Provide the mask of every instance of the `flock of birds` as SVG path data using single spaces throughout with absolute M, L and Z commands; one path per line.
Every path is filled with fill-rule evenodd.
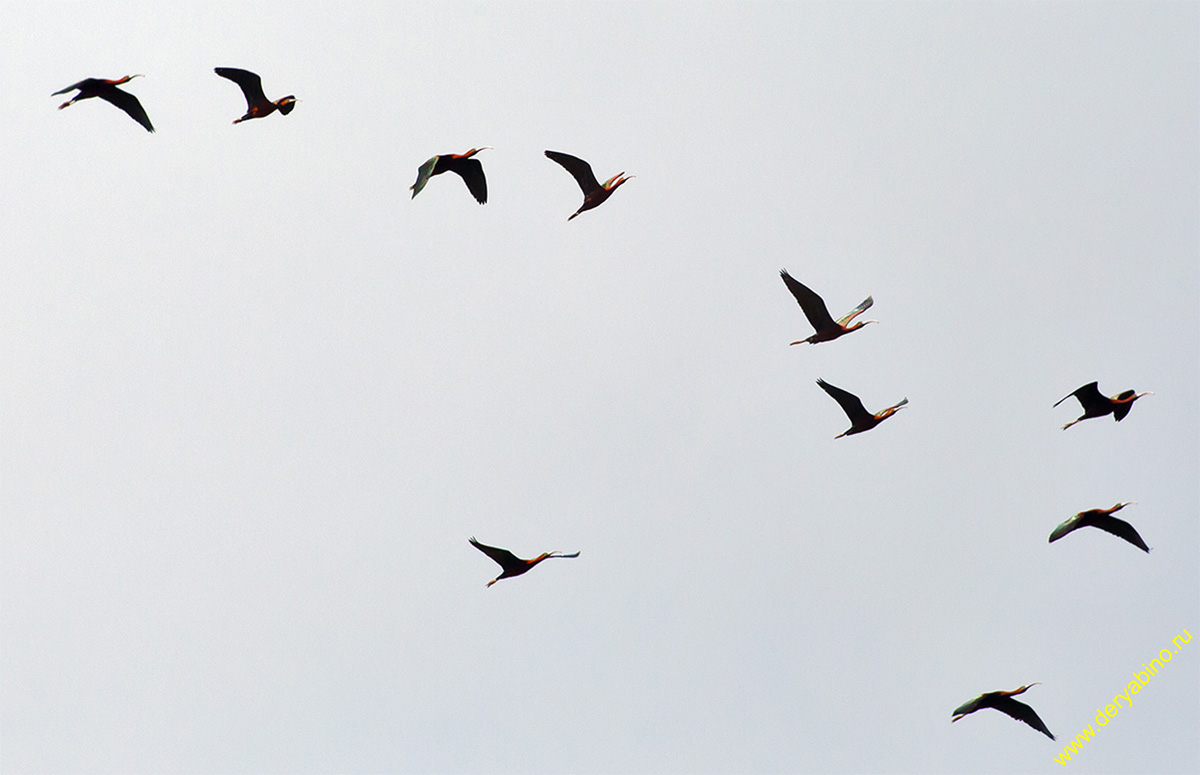
M 791 276 L 786 270 L 780 270 L 783 281 L 798 303 L 815 331 L 811 336 L 790 343 L 794 345 L 805 343 L 814 344 L 830 341 L 860 329 L 875 320 L 852 321 L 874 304 L 871 295 L 842 318 L 834 320 L 821 297 Z M 1037 682 L 1009 691 L 995 691 L 982 694 L 956 708 L 952 714 L 952 723 L 980 709 L 992 708 L 1026 724 L 1054 740 L 1054 736 L 1032 707 L 1013 698 L 1029 690 Z M 1149 549 L 1132 524 L 1111 515 L 1134 502 L 1123 502 L 1106 509 L 1092 509 L 1077 513 L 1056 527 L 1049 536 L 1049 542 L 1053 543 L 1079 528 L 1094 527 L 1119 537 L 1148 553 Z M 1128 390 L 1109 398 L 1100 393 L 1097 382 L 1092 382 L 1077 389 L 1055 403 L 1054 408 L 1073 395 L 1083 407 L 1083 415 L 1063 426 L 1063 431 L 1083 420 L 1113 415 L 1115 422 L 1123 420 L 1137 399 L 1153 393 Z M 837 402 L 850 419 L 851 427 L 834 438 L 865 432 L 874 428 L 908 404 L 907 398 L 876 413 L 870 413 L 856 395 L 819 379 L 816 383 Z
M 790 345 L 830 342 L 878 320 L 855 320 L 874 304 L 871 295 L 840 319 L 833 319 L 822 297 L 783 270 L 779 274 L 800 307 L 815 333 Z M 447 172 L 457 173 L 479 205 L 487 203 L 487 183 L 482 164 L 475 156 L 491 147 L 479 147 L 462 154 L 435 155 L 421 165 L 411 189 L 414 199 L 434 176 Z M 76 89 L 79 93 L 58 107 L 63 109 L 79 101 L 98 97 L 118 107 L 150 132 L 156 131 L 137 97 L 117 87 L 141 75 L 128 75 L 116 80 L 87 78 L 52 94 L 61 95 Z M 1056 527 L 1048 537 L 1051 544 L 1078 529 L 1091 526 L 1121 538 L 1147 553 L 1151 550 L 1131 524 L 1112 515 L 1135 502 L 1120 502 L 1107 509 L 1091 509 L 1079 512 Z M 579 184 L 585 199 L 568 221 L 606 201 L 618 187 L 633 177 L 621 172 L 600 184 L 587 161 L 568 154 L 546 149 L 545 155 L 566 169 Z M 1031 688 L 1037 682 L 1009 691 L 993 691 L 981 694 L 952 711 L 952 723 L 980 709 L 992 708 L 1026 724 L 1052 739 L 1056 739 L 1031 706 L 1013 698 Z M 1083 415 L 1063 426 L 1064 431 L 1080 421 L 1112 415 L 1118 423 L 1126 417 L 1137 399 L 1154 393 L 1127 390 L 1109 398 L 1100 393 L 1097 381 L 1077 388 L 1054 404 L 1054 408 L 1073 395 L 1083 407 Z M 268 116 L 276 111 L 288 116 L 298 101 L 293 94 L 273 101 L 266 98 L 259 75 L 244 69 L 217 67 L 215 73 L 238 84 L 246 100 L 247 112 L 232 124 Z M 840 405 L 852 425 L 834 438 L 863 433 L 874 428 L 909 404 L 907 398 L 876 413 L 869 412 L 857 395 L 818 378 L 817 384 Z M 531 559 L 521 559 L 506 549 L 485 545 L 470 537 L 469 543 L 500 565 L 502 573 L 486 585 L 523 574 L 548 558 L 579 558 L 580 553 L 547 552 Z
M 448 154 L 431 157 L 419 167 L 417 179 L 410 188 L 414 198 L 425 186 L 431 177 L 452 171 L 461 177 L 471 194 L 481 205 L 487 203 L 487 185 L 481 162 L 473 156 L 491 147 L 472 148 L 464 154 Z M 152 134 L 155 130 L 145 110 L 136 96 L 117 87 L 144 75 L 138 74 L 115 79 L 88 78 L 53 93 L 54 97 L 77 89 L 78 94 L 59 106 L 60 110 L 82 100 L 100 98 L 121 109 Z M 299 100 L 292 94 L 273 101 L 266 97 L 259 74 L 236 68 L 214 67 L 214 73 L 239 85 L 247 102 L 247 112 L 233 121 L 235 125 L 244 121 L 266 117 L 277 111 L 284 115 L 289 115 Z M 583 212 L 597 207 L 611 196 L 619 186 L 633 177 L 621 172 L 602 183 L 598 181 L 589 163 L 577 157 L 561 152 L 546 150 L 545 155 L 566 169 L 582 189 L 585 201 L 567 220 L 571 220 Z

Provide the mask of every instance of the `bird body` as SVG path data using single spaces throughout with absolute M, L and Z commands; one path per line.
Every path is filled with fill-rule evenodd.
M 505 549 L 484 545 L 471 536 L 469 542 L 500 565 L 503 571 L 499 576 L 488 583 L 488 587 L 502 579 L 522 575 L 544 560 L 551 558 L 575 558 L 581 555 L 578 551 L 572 554 L 564 554 L 557 552 L 544 553 L 533 559 L 523 559 L 517 557 L 509 551 Z
M 834 438 L 861 433 L 873 428 L 898 411 L 908 403 L 908 399 L 904 398 L 898 403 L 874 414 L 867 411 L 859 398 L 850 392 L 827 383 L 822 379 L 818 379 L 816 383 L 838 402 L 851 421 L 851 427 Z
M 432 157 L 419 167 L 417 179 L 411 187 L 413 199 L 423 189 L 431 177 L 446 172 L 453 172 L 459 175 L 479 204 L 487 204 L 487 183 L 480 161 L 471 157 L 483 150 L 491 149 L 491 147 L 472 148 L 464 154 L 454 154 L 440 155 Z
M 565 168 L 576 180 L 584 194 L 584 202 L 575 213 L 568 217 L 568 221 L 585 211 L 595 208 L 605 201 L 620 185 L 636 176 L 625 176 L 624 172 L 619 173 L 601 184 L 597 180 L 589 163 L 574 156 L 556 151 L 546 150 L 545 155 Z
M 1054 404 L 1054 408 L 1073 395 L 1078 399 L 1084 410 L 1084 414 L 1075 420 L 1063 426 L 1064 430 L 1083 420 L 1113 414 L 1115 421 L 1120 422 L 1129 412 L 1133 404 L 1138 398 L 1148 395 L 1153 395 L 1153 392 L 1136 393 L 1132 390 L 1127 390 L 1113 397 L 1107 397 L 1101 394 L 1098 389 L 1098 382 L 1092 382 L 1077 389 Z
M 1050 535 L 1049 542 L 1053 542 L 1082 527 L 1095 527 L 1117 536 L 1148 553 L 1150 550 L 1133 526 L 1129 523 L 1111 515 L 1115 512 L 1136 502 L 1121 502 L 1107 509 L 1092 509 L 1078 513 L 1056 527 Z
M 785 269 L 781 269 L 780 274 L 785 284 L 793 295 L 816 332 L 808 338 L 791 342 L 791 345 L 805 343 L 814 344 L 822 342 L 831 341 L 871 323 L 878 323 L 878 320 L 865 320 L 850 324 L 854 319 L 873 305 L 873 298 L 869 296 L 848 314 L 835 321 L 830 314 L 823 299 L 809 288 L 793 278 Z
M 998 691 L 982 694 L 957 708 L 953 712 L 952 723 L 975 711 L 986 708 L 996 709 L 1015 719 L 1023 722 L 1054 740 L 1054 736 L 1030 706 L 1012 698 L 1026 691 L 1037 683 L 1009 691 Z
M 53 93 L 52 97 L 74 90 L 79 90 L 78 94 L 59 106 L 59 111 L 81 100 L 98 97 L 121 109 L 152 134 L 155 130 L 139 100 L 133 95 L 116 87 L 143 75 L 128 75 L 116 80 L 88 78 Z
M 292 94 L 275 101 L 268 100 L 263 90 L 260 76 L 250 71 L 234 68 L 219 67 L 214 69 L 215 73 L 238 84 L 247 100 L 247 112 L 241 117 L 234 120 L 233 124 L 252 119 L 266 117 L 277 110 L 284 115 L 289 115 L 298 100 Z

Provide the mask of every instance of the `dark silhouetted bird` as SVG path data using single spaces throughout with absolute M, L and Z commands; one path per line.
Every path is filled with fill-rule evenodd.
M 439 155 L 432 157 L 419 167 L 417 179 L 411 187 L 413 199 L 423 189 L 431 177 L 446 172 L 454 172 L 462 178 L 470 192 L 481 205 L 487 203 L 487 183 L 480 161 L 471 157 L 483 150 L 491 149 L 491 147 L 473 148 L 464 154 Z
M 60 110 L 82 100 L 98 97 L 121 109 L 150 132 L 155 131 L 143 107 L 135 96 L 116 87 L 135 78 L 145 76 L 138 75 L 127 75 L 117 80 L 89 78 L 53 93 L 52 97 L 77 89 L 79 93 L 59 106 Z
M 565 168 L 576 180 L 584 194 L 584 202 L 575 213 L 568 217 L 568 221 L 585 211 L 595 208 L 605 201 L 620 185 L 636 176 L 624 177 L 624 172 L 619 173 L 601 184 L 597 180 L 589 163 L 574 156 L 556 151 L 546 150 L 545 155 Z
M 1111 398 L 1102 395 L 1099 391 L 1097 382 L 1092 382 L 1077 389 L 1054 404 L 1055 408 L 1073 395 L 1078 399 L 1084 410 L 1084 414 L 1075 420 L 1063 426 L 1064 430 L 1083 420 L 1113 414 L 1115 421 L 1119 422 L 1128 414 L 1134 401 L 1141 397 L 1154 394 L 1149 391 L 1141 393 L 1136 393 L 1132 390 L 1127 390 Z
M 1115 512 L 1136 502 L 1120 502 L 1107 509 L 1092 509 L 1078 513 L 1056 527 L 1049 537 L 1049 542 L 1053 542 L 1063 537 L 1074 530 L 1085 527 L 1095 527 L 1121 538 L 1148 553 L 1150 550 L 1133 526 L 1129 523 L 1111 515 Z
M 848 314 L 835 321 L 831 316 L 822 298 L 810 289 L 792 277 L 784 268 L 779 272 L 785 284 L 799 304 L 808 320 L 817 332 L 807 338 L 791 342 L 791 346 L 802 343 L 814 344 L 833 340 L 858 329 L 870 323 L 878 323 L 878 320 L 864 320 L 850 325 L 853 320 L 873 305 L 873 300 L 870 296 Z
M 572 554 L 564 554 L 557 552 L 544 553 L 534 559 L 520 559 L 505 549 L 488 546 L 480 543 L 473 537 L 469 539 L 471 544 L 491 558 L 503 568 L 503 572 L 499 576 L 488 583 L 488 587 L 500 580 L 524 574 L 543 560 L 550 558 L 575 558 L 581 555 L 578 551 Z
M 247 120 L 265 117 L 278 110 L 282 115 L 287 115 L 293 110 L 297 100 L 294 95 L 289 95 L 274 101 L 268 100 L 263 90 L 260 76 L 250 71 L 234 68 L 219 67 L 214 69 L 215 73 L 236 83 L 241 89 L 246 99 L 248 108 L 245 114 L 231 123 L 236 124 Z
M 992 708 L 998 710 L 1015 719 L 1023 722 L 1054 740 L 1054 736 L 1030 706 L 1012 698 L 1026 691 L 1035 683 L 1010 691 L 996 691 L 983 694 L 962 705 L 953 711 L 952 722 L 956 722 L 965 716 L 978 710 L 986 708 Z
M 827 383 L 822 379 L 818 379 L 816 383 L 838 402 L 851 421 L 851 427 L 834 438 L 838 438 L 863 432 L 873 428 L 902 408 L 908 403 L 908 398 L 903 398 L 899 403 L 873 414 L 867 411 L 859 398 L 850 392 Z

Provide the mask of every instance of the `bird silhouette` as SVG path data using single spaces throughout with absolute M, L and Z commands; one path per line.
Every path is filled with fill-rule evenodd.
M 835 321 L 831 316 L 823 299 L 813 291 L 792 277 L 785 269 L 781 269 L 780 274 L 785 284 L 799 304 L 808 320 L 816 332 L 808 338 L 791 342 L 791 345 L 805 343 L 814 344 L 833 340 L 858 329 L 870 323 L 878 323 L 878 320 L 864 320 L 851 325 L 851 321 L 873 305 L 873 298 L 869 296 L 849 313 Z
M 597 180 L 589 163 L 572 155 L 546 149 L 545 155 L 565 168 L 576 180 L 584 194 L 584 202 L 575 213 L 568 217 L 568 222 L 585 211 L 595 208 L 605 201 L 620 185 L 636 176 L 624 176 L 624 172 L 619 173 L 601 184 Z
M 1120 422 L 1129 412 L 1133 404 L 1138 398 L 1148 395 L 1153 395 L 1153 392 L 1136 393 L 1132 390 L 1127 390 L 1110 398 L 1101 394 L 1098 389 L 1098 382 L 1092 382 L 1077 389 L 1054 404 L 1054 408 L 1073 395 L 1078 399 L 1084 410 L 1084 414 L 1075 420 L 1070 422 L 1063 426 L 1063 431 L 1080 421 L 1112 414 L 1115 421 Z
M 491 147 L 473 148 L 464 154 L 454 154 L 440 155 L 432 157 L 419 167 L 417 179 L 411 187 L 413 199 L 423 189 L 431 177 L 446 172 L 454 172 L 460 176 L 470 192 L 481 205 L 487 203 L 487 184 L 482 165 L 480 161 L 471 157 L 483 150 L 491 149 Z
M 1112 516 L 1113 513 L 1137 502 L 1120 502 L 1107 509 L 1093 509 L 1077 513 L 1056 527 L 1049 536 L 1049 542 L 1054 542 L 1079 528 L 1094 527 L 1119 537 L 1148 553 L 1150 550 L 1133 526 L 1126 521 Z
M 98 97 L 121 109 L 151 133 L 156 131 L 137 97 L 116 87 L 144 75 L 128 75 L 116 80 L 88 78 L 53 93 L 53 97 L 76 89 L 80 92 L 69 100 L 60 105 L 58 109 L 61 110 L 81 100 Z
M 851 427 L 834 438 L 861 433 L 873 428 L 898 411 L 908 403 L 908 399 L 904 398 L 896 404 L 876 413 L 868 412 L 861 401 L 856 395 L 826 382 L 822 379 L 818 379 L 817 384 L 839 403 L 851 422 Z
M 289 95 L 274 101 L 268 100 L 263 90 L 260 76 L 250 71 L 236 68 L 218 67 L 213 71 L 220 76 L 228 79 L 239 85 L 247 102 L 247 113 L 232 122 L 234 124 L 253 119 L 265 117 L 278 110 L 282 115 L 288 115 L 294 108 L 297 101 L 294 95 Z
M 575 558 L 581 556 L 579 551 L 572 554 L 564 554 L 557 552 L 544 553 L 533 559 L 526 559 L 518 558 L 508 550 L 482 544 L 472 537 L 468 540 L 472 545 L 488 556 L 501 566 L 503 571 L 499 576 L 488 583 L 488 587 L 502 579 L 522 575 L 544 560 L 551 558 Z
M 1011 691 L 996 691 L 983 694 L 965 703 L 953 711 L 952 723 L 975 711 L 986 708 L 993 708 L 1015 719 L 1023 722 L 1054 740 L 1054 736 L 1030 706 L 1013 698 L 1013 696 L 1023 693 L 1038 683 L 1033 683 Z

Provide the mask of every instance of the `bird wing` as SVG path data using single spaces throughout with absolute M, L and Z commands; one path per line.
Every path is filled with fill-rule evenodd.
M 525 561 L 518 558 L 509 551 L 505 549 L 489 546 L 479 543 L 473 536 L 469 540 L 472 545 L 484 553 L 500 565 L 505 570 L 521 567 L 526 565 Z
M 51 96 L 57 96 L 73 90 L 80 89 L 90 84 L 97 79 L 88 78 L 53 93 Z
M 818 332 L 834 326 L 835 324 L 822 298 L 809 288 L 793 278 L 785 269 L 781 269 L 780 274 L 786 286 L 799 304 L 810 323 Z
M 546 150 L 545 155 L 565 168 L 576 180 L 585 195 L 601 187 L 595 176 L 589 163 L 576 157 L 556 151 Z
M 838 325 L 844 327 L 850 323 L 854 318 L 860 315 L 873 305 L 873 297 L 869 296 L 855 308 L 841 318 L 836 321 Z
M 268 102 L 262 87 L 260 76 L 252 72 L 236 68 L 219 67 L 214 69 L 215 73 L 238 84 L 242 91 L 247 102 L 248 109 L 256 107 Z
M 439 156 L 434 156 L 429 159 L 419 167 L 417 179 L 411 187 L 413 192 L 412 197 L 414 198 L 425 186 L 432 175 L 438 160 Z
M 1148 553 L 1150 550 L 1133 526 L 1128 522 L 1110 515 L 1101 515 L 1092 521 L 1091 525 L 1121 538 Z
M 1098 389 L 1098 382 L 1092 382 L 1077 389 L 1054 404 L 1055 407 L 1072 396 L 1076 397 L 1085 409 L 1104 400 Z
M 822 379 L 818 379 L 816 383 L 838 402 L 851 421 L 852 425 L 874 417 L 865 407 L 858 397 L 847 391 L 827 383 Z
M 1048 736 L 1052 741 L 1056 737 L 1051 733 L 1032 707 L 1010 697 L 1000 696 L 992 706 L 998 710 L 1015 719 L 1023 722 Z
M 979 709 L 979 704 L 982 699 L 982 694 L 961 705 L 952 712 L 952 721 L 957 721 L 963 716 L 967 715 L 974 712 Z
M 1136 393 L 1132 389 L 1119 394 L 1114 402 L 1113 412 L 1115 421 L 1120 422 L 1131 410 Z
M 1079 523 L 1083 515 L 1081 512 L 1071 517 L 1057 526 L 1052 532 L 1049 537 L 1049 542 L 1053 542 L 1058 540 L 1073 531 L 1082 526 Z
M 457 160 L 451 169 L 461 177 L 471 193 L 480 205 L 487 203 L 487 184 L 482 165 L 478 160 L 471 158 Z
M 149 132 L 153 133 L 155 130 L 147 114 L 138 99 L 133 95 L 114 87 L 98 91 L 97 96 L 118 107 L 140 124 Z

